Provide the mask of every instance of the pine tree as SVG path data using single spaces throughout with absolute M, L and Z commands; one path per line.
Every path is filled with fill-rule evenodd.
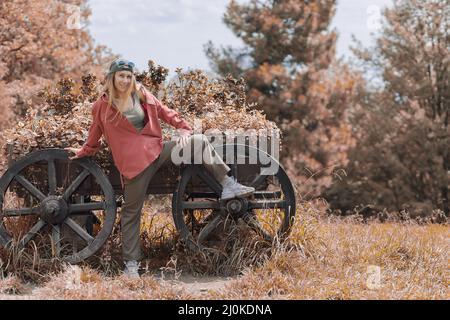
M 230 74 L 237 78 L 242 77 L 247 81 L 249 102 L 255 102 L 267 115 L 269 119 L 277 122 L 283 130 L 283 151 L 282 156 L 292 175 L 298 175 L 310 178 L 306 188 L 299 179 L 299 190 L 310 195 L 317 195 L 320 190 L 331 181 L 329 172 L 334 166 L 346 164 L 346 151 L 352 143 L 351 129 L 346 120 L 349 101 L 359 81 L 357 76 L 335 59 L 336 32 L 328 29 L 335 10 L 335 0 L 317 0 L 307 1 L 285 0 L 252 0 L 246 4 L 239 4 L 235 1 L 230 1 L 223 22 L 244 42 L 244 47 L 239 49 L 230 47 L 217 49 L 210 41 L 204 48 L 214 71 L 223 76 Z

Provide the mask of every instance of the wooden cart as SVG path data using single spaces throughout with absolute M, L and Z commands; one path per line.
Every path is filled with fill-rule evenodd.
M 89 157 L 69 161 L 67 152 L 62 149 L 45 149 L 33 152 L 9 164 L 8 169 L 0 179 L 0 245 L 10 249 L 31 248 L 44 251 L 71 263 L 77 263 L 95 254 L 104 244 L 110 235 L 116 222 L 117 208 L 121 206 L 122 190 L 119 173 L 115 166 L 110 166 L 108 175 Z M 268 241 L 276 237 L 284 237 L 289 233 L 296 211 L 295 189 L 285 171 L 276 159 L 270 155 L 270 148 L 266 152 L 248 142 L 247 136 L 244 143 L 223 144 L 215 148 L 231 168 L 231 173 L 238 182 L 253 187 L 257 190 L 251 198 L 237 198 L 224 201 L 220 199 L 222 186 L 200 165 L 175 165 L 170 162 L 158 171 L 148 186 L 147 194 L 172 194 L 172 212 L 174 223 L 182 241 L 191 249 L 205 247 L 211 235 L 218 232 L 220 223 L 227 219 L 241 219 Z M 257 162 L 248 159 L 258 153 Z

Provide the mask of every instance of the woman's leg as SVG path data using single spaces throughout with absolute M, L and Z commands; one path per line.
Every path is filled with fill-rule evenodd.
M 225 163 L 221 157 L 220 158 L 212 145 L 204 134 L 195 134 L 190 136 L 187 145 L 182 149 L 188 151 L 186 152 L 191 152 L 190 157 L 190 163 L 194 163 L 195 158 L 201 159 L 200 163 L 204 165 L 207 171 L 211 173 L 215 177 L 217 181 L 221 182 L 230 170 L 229 166 Z
M 176 144 L 174 141 L 164 143 L 162 152 L 156 160 L 140 174 L 131 180 L 125 179 L 124 184 L 124 203 L 121 210 L 122 240 L 123 246 L 123 258 L 125 261 L 141 259 L 140 242 L 140 223 L 142 207 L 147 195 L 148 186 L 152 178 L 159 168 L 167 162 L 171 160 L 171 153 Z M 185 149 L 193 147 L 194 151 L 191 158 L 193 164 L 194 154 L 202 153 L 202 162 L 206 169 L 215 177 L 217 181 L 223 184 L 227 181 L 233 180 L 224 180 L 227 176 L 227 172 L 231 170 L 218 155 L 204 134 L 196 134 L 191 136 Z M 248 190 L 239 190 L 226 197 L 232 197 L 240 194 L 237 192 L 248 192 Z M 224 192 L 229 192 L 224 187 Z M 233 186 L 240 185 L 235 183 Z
M 141 260 L 140 235 L 140 225 L 142 210 L 144 202 L 147 197 L 147 190 L 150 181 L 156 172 L 165 161 L 168 156 L 172 147 L 173 142 L 168 142 L 164 144 L 163 150 L 158 158 L 136 177 L 130 180 L 125 178 L 124 181 L 124 202 L 121 209 L 122 244 L 123 248 L 123 257 L 124 261 Z
M 196 158 L 200 158 L 201 162 L 205 167 L 223 187 L 223 190 L 220 199 L 225 200 L 237 197 L 245 197 L 250 195 L 256 190 L 252 187 L 244 186 L 238 183 L 232 178 L 227 175 L 228 171 L 231 171 L 229 167 L 217 153 L 214 148 L 205 135 L 201 134 L 195 134 L 191 136 L 183 150 L 190 151 L 192 152 L 189 158 L 192 164 L 195 162 Z M 179 150 L 175 151 L 179 153 Z
M 130 180 L 125 179 L 124 184 L 124 202 L 121 208 L 122 247 L 124 261 L 141 260 L 140 241 L 140 223 L 142 207 L 145 200 L 147 187 L 145 183 L 146 179 L 146 174 L 149 168 L 146 169 L 146 170 L 136 177 Z

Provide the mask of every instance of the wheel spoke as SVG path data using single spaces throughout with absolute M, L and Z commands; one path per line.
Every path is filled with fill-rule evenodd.
M 71 218 L 67 218 L 65 222 L 74 232 L 89 244 L 95 239 L 87 233 L 84 229 L 73 220 Z
M 65 191 L 63 195 L 63 199 L 67 202 L 70 197 L 81 184 L 90 174 L 89 170 L 85 169 L 77 176 L 77 177 L 72 183 Z
M 69 207 L 69 212 L 70 214 L 77 213 L 86 212 L 86 214 L 90 214 L 89 210 L 90 211 L 95 210 L 103 210 L 106 208 L 106 204 L 103 200 L 102 202 L 91 202 L 75 204 L 70 204 Z
M 260 173 L 256 178 L 255 176 L 254 180 L 248 185 L 255 188 L 256 189 L 261 186 L 264 186 L 264 184 L 269 177 L 274 176 L 278 173 L 276 172 L 274 172 L 271 167 L 261 167 L 260 169 Z
M 255 199 L 278 199 L 281 197 L 282 193 L 281 191 L 255 191 L 254 194 Z M 194 198 L 217 198 L 217 197 L 216 193 L 212 192 L 193 192 L 189 193 L 189 195 Z
M 251 228 L 265 240 L 270 242 L 272 241 L 272 237 L 266 232 L 257 219 L 256 216 L 250 213 L 248 213 L 243 216 L 243 220 L 247 223 L 247 225 Z
M 254 187 L 255 189 L 259 187 L 259 186 L 263 184 L 263 183 L 267 177 L 266 175 L 258 175 L 249 185 L 250 187 Z
M 190 192 L 189 195 L 193 198 L 217 198 L 217 194 L 213 192 Z
M 200 232 L 198 236 L 198 243 L 200 244 L 209 237 L 212 232 L 216 229 L 223 220 L 223 219 L 222 215 L 218 214 L 217 214 Z
M 28 180 L 23 176 L 19 174 L 18 174 L 14 176 L 14 179 L 18 182 L 24 187 L 34 196 L 39 200 L 42 201 L 46 196 L 38 189 Z
M 193 209 L 191 210 L 198 209 L 220 209 L 220 206 L 218 202 L 214 201 L 182 201 L 181 205 L 183 210 L 186 209 Z
M 52 228 L 52 247 L 53 255 L 57 257 L 60 257 L 61 249 L 61 230 L 60 225 L 53 225 Z
M 230 167 L 232 176 L 233 176 L 236 181 L 238 181 L 238 174 L 237 157 L 238 157 L 237 152 L 237 147 L 234 146 L 233 158 L 233 162 Z
M 78 245 L 76 241 L 74 239 L 72 242 L 72 254 L 75 255 L 77 254 L 78 250 Z
M 49 160 L 48 163 L 48 175 L 49 191 L 49 195 L 54 195 L 56 192 L 57 181 L 56 180 L 56 171 L 55 164 L 54 160 Z
M 28 232 L 22 239 L 19 245 L 23 248 L 29 241 L 33 239 L 36 235 L 46 224 L 43 220 L 39 220 Z
M 257 199 L 278 199 L 280 198 L 282 194 L 281 191 L 255 191 L 254 193 L 254 197 Z
M 35 208 L 31 208 L 11 209 L 5 209 L 1 215 L 1 216 L 8 217 L 20 216 L 35 215 L 40 213 L 38 207 L 33 207 Z
M 286 208 L 286 201 L 284 200 L 265 200 L 261 201 L 249 201 L 249 208 L 252 209 L 281 209 Z
M 231 167 L 230 170 L 231 168 L 231 173 L 235 180 L 238 181 L 238 173 L 237 164 L 235 163 L 230 166 Z M 236 162 L 236 159 L 235 160 Z

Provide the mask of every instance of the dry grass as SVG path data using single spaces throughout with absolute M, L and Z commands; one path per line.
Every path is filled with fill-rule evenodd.
M 193 255 L 177 245 L 170 214 L 160 212 L 170 212 L 170 204 L 163 201 L 156 206 L 145 206 L 142 241 L 146 257 L 143 263 L 146 272 L 139 280 L 131 280 L 120 276 L 120 262 L 110 251 L 102 254 L 103 263 L 72 267 L 61 264 L 44 275 L 45 280 L 32 288 L 19 271 L 4 275 L 0 283 L 0 297 L 29 297 L 39 299 L 449 299 L 449 259 L 449 224 L 419 224 L 413 221 L 380 223 L 376 221 L 366 222 L 354 217 L 343 218 L 328 216 L 317 205 L 305 204 L 298 209 L 298 218 L 287 241 L 270 243 L 263 242 L 239 223 L 230 225 L 221 247 Z M 200 279 L 207 275 L 234 276 L 223 287 L 201 292 L 189 290 L 180 282 L 161 279 L 160 273 L 177 277 L 181 274 L 194 274 Z M 379 266 L 380 278 L 378 284 L 376 271 Z M 117 230 L 113 238 L 119 236 Z
M 140 279 L 131 279 L 123 276 L 107 277 L 98 272 L 86 267 L 82 268 L 77 266 L 68 266 L 63 273 L 55 275 L 45 286 L 34 291 L 34 295 L 38 298 L 53 299 L 188 299 L 193 298 L 183 290 L 169 283 L 164 283 L 150 276 L 145 276 Z
M 320 221 L 316 226 L 316 232 L 320 240 L 320 245 L 308 248 L 308 255 L 299 250 L 288 252 L 282 251 L 275 255 L 261 267 L 255 270 L 247 270 L 244 276 L 237 281 L 230 283 L 225 291 L 212 294 L 210 298 L 239 299 L 268 299 L 273 298 L 284 299 L 450 299 L 448 288 L 448 275 L 449 227 L 442 225 L 428 225 L 424 226 L 393 223 L 386 224 L 337 221 Z M 379 266 L 381 279 L 379 286 L 367 284 L 371 276 L 371 266 Z

